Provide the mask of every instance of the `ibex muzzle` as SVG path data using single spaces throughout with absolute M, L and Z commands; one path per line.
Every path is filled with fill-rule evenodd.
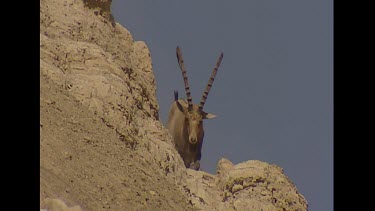
M 210 78 L 199 105 L 193 104 L 185 68 L 181 52 L 179 47 L 177 47 L 176 52 L 179 65 L 183 76 L 187 98 L 187 101 L 182 99 L 178 99 L 178 92 L 174 91 L 174 97 L 175 99 L 169 111 L 168 124 L 168 128 L 173 138 L 176 148 L 184 161 L 186 167 L 198 170 L 200 169 L 201 152 L 204 134 L 203 123 L 203 119 L 211 119 L 216 117 L 215 115 L 203 111 L 203 108 L 210 90 L 224 54 L 222 52 L 220 56 Z

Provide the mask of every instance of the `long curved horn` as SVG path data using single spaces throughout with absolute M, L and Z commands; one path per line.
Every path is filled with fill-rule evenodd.
M 180 46 L 177 46 L 176 51 L 176 53 L 180 69 L 181 69 L 183 78 L 184 80 L 185 88 L 187 97 L 188 105 L 188 111 L 191 111 L 193 106 L 192 101 L 192 99 L 189 85 L 188 84 L 188 78 L 187 76 L 181 51 L 179 47 Z
M 223 58 L 223 53 L 221 53 L 219 58 L 213 71 L 212 72 L 211 76 L 204 92 L 201 99 L 199 106 L 199 110 L 203 110 L 203 107 L 205 103 L 211 88 L 215 77 L 219 67 Z

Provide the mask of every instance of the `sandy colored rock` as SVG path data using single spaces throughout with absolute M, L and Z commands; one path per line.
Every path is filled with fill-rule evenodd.
M 234 165 L 228 159 L 221 159 L 218 163 L 217 175 L 213 175 L 200 171 L 187 170 L 188 173 L 186 191 L 192 199 L 193 205 L 203 210 L 294 210 L 307 210 L 307 203 L 303 196 L 299 193 L 294 185 L 283 173 L 280 167 L 263 162 L 254 160 L 244 162 Z
M 134 42 L 132 36 L 125 28 L 118 24 L 113 25 L 97 11 L 103 3 L 88 7 L 83 1 L 64 1 L 42 0 L 40 12 L 40 115 L 41 128 L 40 133 L 40 187 L 41 207 L 45 198 L 58 198 L 70 205 L 79 204 L 83 210 L 129 209 L 138 210 L 189 210 L 193 209 L 186 195 L 175 184 L 182 179 L 184 169 L 182 161 L 173 147 L 168 133 L 158 119 L 158 105 L 156 97 L 156 86 L 149 51 L 144 42 Z M 152 198 L 147 190 L 158 190 Z
M 281 168 L 259 161 L 248 161 L 235 165 L 228 159 L 221 159 L 218 163 L 217 174 L 213 175 L 206 172 L 186 169 L 181 158 L 173 146 L 171 137 L 167 130 L 159 120 L 159 107 L 156 96 L 156 84 L 150 52 L 146 44 L 141 41 L 134 41 L 130 32 L 114 20 L 110 12 L 110 0 L 40 0 L 40 209 L 73 210 L 236 210 L 307 210 L 307 202 L 292 183 L 283 173 Z
M 44 206 L 47 208 L 44 210 L 53 211 L 82 211 L 81 207 L 80 206 L 76 206 L 68 207 L 62 200 L 58 199 L 52 199 L 48 198 L 44 200 Z

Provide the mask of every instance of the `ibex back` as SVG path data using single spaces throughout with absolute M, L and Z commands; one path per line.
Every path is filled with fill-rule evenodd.
M 174 97 L 175 99 L 169 111 L 168 124 L 168 128 L 173 138 L 175 146 L 183 160 L 186 167 L 197 170 L 200 168 L 201 152 L 204 134 L 203 123 L 203 119 L 211 119 L 216 117 L 215 115 L 203 111 L 203 108 L 208 95 L 224 54 L 222 52 L 220 56 L 210 78 L 199 105 L 193 104 L 185 68 L 181 52 L 179 47 L 177 47 L 176 52 L 179 65 L 183 76 L 187 98 L 187 101 L 182 99 L 178 99 L 178 92 L 174 91 Z

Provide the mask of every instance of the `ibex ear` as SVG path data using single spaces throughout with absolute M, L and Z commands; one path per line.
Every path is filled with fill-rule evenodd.
M 203 112 L 203 119 L 212 119 L 216 117 L 217 116 L 211 113 Z

